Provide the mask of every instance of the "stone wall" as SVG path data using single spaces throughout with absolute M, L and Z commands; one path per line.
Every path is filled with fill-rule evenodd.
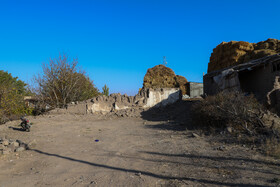
M 96 113 L 105 114 L 111 112 L 115 112 L 128 109 L 144 109 L 152 107 L 160 107 L 168 105 L 173 103 L 181 99 L 181 92 L 179 88 L 162 88 L 154 89 L 150 88 L 150 89 L 144 88 L 146 89 L 142 89 L 140 93 L 134 96 L 130 96 L 118 94 L 111 94 L 110 96 L 106 96 L 102 95 L 83 102 L 78 102 L 72 103 L 68 105 L 67 109 L 55 109 L 50 113 L 61 113 L 82 114 L 92 114 Z
M 156 107 L 165 106 L 169 104 L 173 103 L 181 99 L 180 93 L 180 89 L 178 88 L 163 88 L 159 89 L 142 89 L 140 93 L 135 96 L 131 96 L 116 94 L 112 94 L 109 96 L 99 96 L 88 101 L 87 102 L 87 112 L 90 113 L 94 113 L 98 112 L 105 113 L 121 110 L 126 109 L 137 107 L 143 108 Z
M 148 89 L 148 96 L 145 100 L 146 102 L 143 107 L 145 108 L 154 107 L 154 106 L 159 107 L 174 103 L 180 99 L 181 99 L 181 93 L 179 88 L 164 88 L 166 89 L 160 88 L 162 89 Z
M 195 98 L 200 97 L 204 94 L 203 89 L 203 83 L 189 82 L 188 81 L 187 88 L 187 95 L 191 98 Z

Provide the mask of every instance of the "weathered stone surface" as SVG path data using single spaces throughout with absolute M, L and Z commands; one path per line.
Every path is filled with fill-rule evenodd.
M 25 147 L 19 147 L 14 151 L 19 152 L 21 152 L 25 150 Z
M 19 143 L 15 141 L 10 144 L 15 147 L 19 147 Z
M 268 40 L 257 43 L 252 43 L 241 41 L 239 41 L 223 42 L 216 47 L 211 55 L 209 64 L 208 65 L 208 73 L 212 71 L 218 70 L 232 66 L 248 62 L 248 61 L 276 54 L 280 52 L 280 40 L 274 39 L 268 39 Z
M 9 145 L 9 141 L 7 140 L 3 140 L 2 143 L 4 146 L 8 146 Z
M 6 155 L 12 152 L 12 149 L 10 148 L 4 148 L 2 152 L 5 156 Z

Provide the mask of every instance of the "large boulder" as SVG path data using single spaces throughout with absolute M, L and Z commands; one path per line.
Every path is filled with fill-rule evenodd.
M 280 40 L 274 39 L 267 39 L 269 40 L 259 42 L 257 43 L 252 43 L 241 41 L 237 41 L 223 42 L 216 47 L 211 55 L 209 64 L 208 65 L 208 73 L 212 71 L 220 70 L 221 69 L 240 64 L 244 63 L 260 58 L 280 53 Z
M 182 94 L 186 94 L 187 86 L 187 82 L 188 82 L 186 78 L 182 76 L 176 75 L 172 69 L 167 67 L 164 65 L 158 65 L 154 67 L 149 69 L 148 69 L 144 79 L 143 87 L 146 88 L 154 88 L 152 89 L 161 88 L 180 88 L 182 92 Z

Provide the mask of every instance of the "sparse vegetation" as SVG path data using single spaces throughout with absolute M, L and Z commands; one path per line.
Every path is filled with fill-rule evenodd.
M 196 125 L 200 125 L 207 128 L 210 127 L 219 127 L 223 128 L 229 125 L 233 126 L 238 129 L 246 131 L 249 133 L 253 133 L 255 124 L 262 126 L 262 125 L 259 119 L 258 114 L 262 111 L 262 107 L 252 95 L 248 96 L 244 96 L 243 94 L 236 92 L 221 92 L 214 96 L 210 96 L 201 102 L 200 102 L 193 106 L 192 110 L 193 120 Z
M 10 119 L 14 119 L 21 115 L 26 114 L 31 114 L 33 110 L 27 107 L 26 106 L 24 100 L 24 96 L 29 95 L 31 93 L 27 90 L 26 85 L 23 81 L 17 79 L 19 78 L 15 77 L 14 77 L 9 73 L 1 70 L 0 73 L 0 124 L 5 122 Z
M 106 96 L 109 96 L 109 87 L 105 84 L 103 88 L 102 89 L 102 94 Z
M 78 59 L 70 60 L 67 54 L 63 54 L 58 56 L 57 58 L 50 59 L 48 64 L 43 64 L 43 73 L 35 78 L 35 82 L 38 84 L 38 88 L 37 92 L 41 102 L 45 103 L 53 107 L 66 107 L 69 102 L 76 101 L 80 101 L 88 99 L 98 95 L 99 94 L 98 90 L 94 85 L 92 80 L 86 75 L 84 71 L 80 70 L 77 65 L 78 65 Z
M 270 155 L 280 155 L 279 136 L 279 119 L 276 115 L 269 112 L 264 109 L 262 105 L 257 102 L 253 95 L 247 96 L 241 93 L 237 92 L 221 92 L 214 96 L 209 96 L 204 100 L 200 102 L 195 104 L 192 108 L 192 116 L 193 124 L 197 127 L 207 130 L 212 130 L 220 132 L 227 128 L 230 128 L 232 138 L 236 138 L 239 143 L 241 138 L 243 143 L 245 142 L 249 143 L 260 144 L 265 152 Z

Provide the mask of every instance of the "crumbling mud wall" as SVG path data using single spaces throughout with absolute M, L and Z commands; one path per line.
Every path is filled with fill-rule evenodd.
M 54 113 L 58 114 L 60 113 L 81 114 L 95 114 L 97 113 L 102 114 L 106 114 L 110 112 L 117 113 L 122 110 L 126 110 L 145 109 L 152 107 L 160 107 L 168 105 L 176 102 L 181 99 L 181 92 L 179 88 L 161 88 L 155 89 L 149 88 L 144 88 L 138 94 L 134 96 L 130 96 L 118 94 L 112 94 L 109 96 L 101 95 L 97 97 L 81 102 L 70 103 L 66 109 L 55 109 L 49 113 Z
M 138 108 L 143 108 L 156 107 L 165 106 L 169 104 L 171 104 L 181 99 L 180 94 L 180 89 L 178 88 L 162 88 L 158 89 L 142 89 L 140 93 L 134 96 L 130 96 L 117 94 L 112 94 L 109 96 L 99 96 L 90 100 L 91 101 L 86 103 L 88 103 L 87 110 L 88 113 L 94 113 L 99 112 L 104 113 L 133 108 L 137 107 Z
M 174 103 L 180 99 L 181 99 L 180 90 L 179 88 L 168 88 L 170 89 L 164 88 L 159 89 L 147 89 L 148 95 L 144 101 L 145 101 L 143 108 L 144 106 L 144 108 L 155 107 L 153 106 L 159 107 Z
M 168 105 L 174 103 L 182 98 L 182 93 L 186 94 L 187 88 L 187 80 L 185 77 L 177 75 L 173 72 L 173 70 L 163 65 L 159 65 L 152 68 L 148 69 L 147 73 L 144 78 L 143 88 L 139 92 L 136 96 L 130 96 L 118 94 L 112 94 L 109 96 L 101 95 L 83 102 L 69 104 L 66 109 L 55 109 L 54 112 L 57 113 L 85 114 L 93 114 L 97 113 L 106 114 L 111 112 L 118 115 L 125 115 L 117 111 L 127 110 L 125 111 L 144 110 L 153 107 L 160 107 Z
M 214 50 L 213 48 L 213 53 L 211 54 L 210 61 L 208 64 L 208 73 L 214 71 L 223 69 L 228 67 L 233 66 L 251 61 L 252 60 L 258 59 L 264 57 L 280 53 L 280 40 L 274 39 L 267 39 L 269 40 L 259 42 L 257 43 L 252 43 L 241 41 L 222 42 L 222 43 L 218 45 Z
M 143 106 L 144 100 L 146 98 L 139 96 L 141 95 L 131 96 L 124 95 L 118 94 L 112 94 L 109 96 L 102 95 L 87 101 L 88 105 L 87 110 L 88 113 L 94 113 L 99 112 L 104 113 L 111 112 L 119 110 L 127 109 L 129 108 L 138 106 L 139 107 Z

